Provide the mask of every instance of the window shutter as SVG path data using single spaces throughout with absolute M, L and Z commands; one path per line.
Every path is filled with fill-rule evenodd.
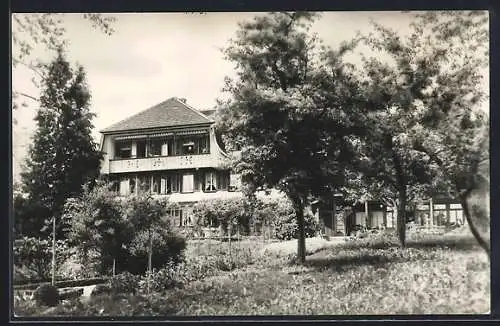
M 191 172 L 191 174 L 185 174 L 183 175 L 182 190 L 184 192 L 193 192 L 194 188 L 194 176 Z
M 125 196 L 129 194 L 129 180 L 128 178 L 120 181 L 120 190 L 119 188 L 120 194 L 121 196 Z

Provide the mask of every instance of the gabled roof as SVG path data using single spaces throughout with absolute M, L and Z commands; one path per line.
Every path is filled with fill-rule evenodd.
M 207 124 L 212 122 L 209 118 L 202 113 L 188 105 L 184 101 L 174 97 L 167 100 L 116 123 L 102 130 L 101 133 L 109 133 L 123 131 L 155 128 L 179 126 Z

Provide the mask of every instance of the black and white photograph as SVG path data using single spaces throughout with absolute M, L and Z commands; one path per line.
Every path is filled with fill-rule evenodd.
M 491 313 L 490 266 L 490 12 L 478 10 L 419 11 L 158 12 L 98 13 L 11 13 L 12 169 L 10 229 L 11 239 L 11 319 L 36 318 L 154 318 L 228 316 L 357 316 L 486 315 Z

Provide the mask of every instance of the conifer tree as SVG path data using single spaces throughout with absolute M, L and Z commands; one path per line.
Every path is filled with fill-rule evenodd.
M 89 108 L 90 98 L 84 69 L 80 66 L 76 70 L 72 69 L 62 50 L 59 50 L 55 59 L 45 66 L 46 76 L 43 81 L 39 109 L 35 118 L 37 127 L 26 163 L 26 171 L 21 174 L 24 191 L 29 195 L 29 204 L 44 208 L 37 210 L 36 216 L 31 216 L 31 220 L 36 220 L 36 225 L 48 225 L 54 215 L 57 219 L 61 214 L 62 208 L 67 198 L 76 197 L 81 193 L 83 184 L 96 178 L 98 174 L 101 156 L 91 135 L 93 114 Z M 58 222 L 57 232 L 60 237 L 64 227 L 64 223 Z M 40 232 L 44 233 L 45 226 Z M 21 220 L 24 216 L 18 216 Z

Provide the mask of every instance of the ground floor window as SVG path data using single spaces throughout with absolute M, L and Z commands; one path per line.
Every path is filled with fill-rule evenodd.
M 216 191 L 217 189 L 217 181 L 215 172 L 206 172 L 205 175 L 205 182 L 204 191 Z

